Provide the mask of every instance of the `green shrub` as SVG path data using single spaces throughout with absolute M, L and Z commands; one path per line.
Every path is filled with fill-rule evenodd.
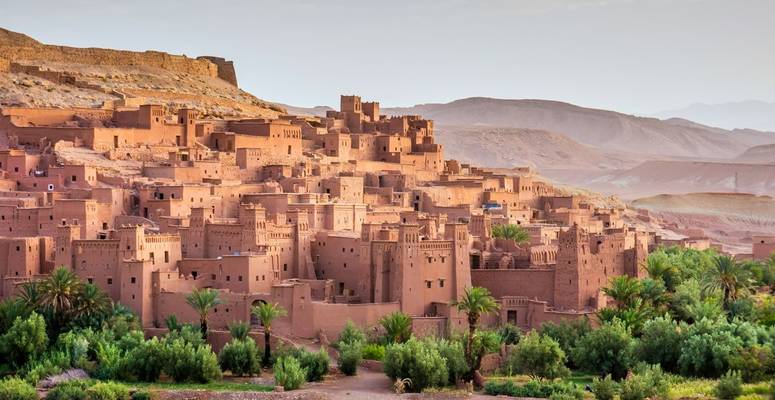
M 250 331 L 250 325 L 244 322 L 235 321 L 229 324 L 228 328 L 231 335 L 233 339 L 242 340 L 246 339 Z
M 46 400 L 85 400 L 87 396 L 86 389 L 90 387 L 91 382 L 87 380 L 71 380 L 59 384 L 49 391 L 46 396 Z
M 0 339 L 0 356 L 10 364 L 19 368 L 45 351 L 48 344 L 48 337 L 46 331 L 46 325 L 42 316 L 34 312 L 27 318 L 17 317 L 10 328 Z
M 205 342 L 201 332 L 200 327 L 188 324 L 184 324 L 179 329 L 170 331 L 165 338 L 165 340 L 170 342 L 175 340 L 180 339 L 195 346 L 205 345 Z
M 382 317 L 379 322 L 385 331 L 385 338 L 387 343 L 402 343 L 408 340 L 412 334 L 412 322 L 411 317 L 400 311 L 396 311 Z
M 126 358 L 126 362 L 127 372 L 132 375 L 138 380 L 146 382 L 154 382 L 158 380 L 160 375 L 166 364 L 166 353 L 164 343 L 155 337 L 145 341 L 131 351 Z
M 369 360 L 375 360 L 380 361 L 384 359 L 385 351 L 385 346 L 380 344 L 368 343 L 363 348 L 363 358 Z
M 313 382 L 322 381 L 324 376 L 328 373 L 330 360 L 328 353 L 325 348 L 321 348 L 318 352 L 303 351 L 298 358 L 301 368 L 306 370 L 306 382 Z
M 641 338 L 637 341 L 635 353 L 638 359 L 649 364 L 660 364 L 665 370 L 672 371 L 676 370 L 679 356 L 681 352 L 681 336 L 679 326 L 668 314 L 664 316 L 649 320 L 643 324 Z
M 545 383 L 534 380 L 528 382 L 520 386 L 509 380 L 505 381 L 488 381 L 485 385 L 484 389 L 486 394 L 495 396 L 504 395 L 515 397 L 546 398 L 582 400 L 584 395 L 583 390 L 573 383 Z
M 501 326 L 498 330 L 498 334 L 501 338 L 501 342 L 507 345 L 513 345 L 518 344 L 522 336 L 521 329 L 516 326 L 508 323 Z
M 344 342 L 339 344 L 339 355 L 337 364 L 340 371 L 346 375 L 351 376 L 357 374 L 357 368 L 362 358 L 362 349 L 363 345 L 362 342 L 356 342 L 346 343 Z
M 408 391 L 419 392 L 428 387 L 444 386 L 449 378 L 448 371 L 445 360 L 440 354 L 437 348 L 411 337 L 407 342 L 389 345 L 386 349 L 383 368 L 385 373 L 393 380 L 402 380 L 407 378 L 412 381 Z
M 739 371 L 744 382 L 756 382 L 764 380 L 775 374 L 775 356 L 770 346 L 764 346 L 756 345 L 749 348 L 741 349 L 738 353 L 731 356 L 729 362 L 730 369 Z
M 260 374 L 261 367 L 260 363 L 261 357 L 258 347 L 253 339 L 248 338 L 246 339 L 234 339 L 225 345 L 219 355 L 219 362 L 221 369 L 231 371 L 232 374 L 238 376 Z
M 145 341 L 145 337 L 143 332 L 138 330 L 133 330 L 120 337 L 117 343 L 120 349 L 127 353 L 133 350 L 141 345 Z
M 286 390 L 293 390 L 298 389 L 305 380 L 307 371 L 302 368 L 298 360 L 293 357 L 285 356 L 278 358 L 274 364 L 273 368 L 276 385 L 282 386 Z
M 64 370 L 70 368 L 70 356 L 66 353 L 62 351 L 55 351 L 43 355 L 39 360 L 28 362 L 20 373 L 29 384 L 36 386 L 38 381 L 47 377 L 61 373 Z
M 592 329 L 588 320 L 586 318 L 570 321 L 562 321 L 558 323 L 550 322 L 543 323 L 539 331 L 540 334 L 550 337 L 557 341 L 564 352 L 568 355 L 572 354 L 572 350 L 576 345 L 579 339 L 585 336 Z
M 0 381 L 0 400 L 38 400 L 37 393 L 34 387 L 23 380 L 18 378 L 7 378 Z
M 528 335 L 524 337 L 509 355 L 506 363 L 509 370 L 526 374 L 534 378 L 544 378 L 553 379 L 563 377 L 569 375 L 569 371 L 565 364 L 567 357 L 556 341 L 550 337 L 540 335 L 535 331 L 531 331 Z
M 598 378 L 594 378 L 591 386 L 591 390 L 597 400 L 613 400 L 618 390 L 618 384 L 612 378 L 610 374 L 603 379 Z
M 682 375 L 709 377 L 714 378 L 719 377 L 729 369 L 730 360 L 743 346 L 743 340 L 732 332 L 728 323 L 723 319 L 714 320 L 703 319 L 689 326 L 681 346 L 681 353 L 678 360 L 679 369 Z
M 433 339 L 429 338 L 425 340 L 425 344 L 431 346 L 435 346 L 440 355 L 444 360 L 447 367 L 448 375 L 448 379 L 447 383 L 450 385 L 455 385 L 463 376 L 468 370 L 468 366 L 465 357 L 464 346 L 459 340 Z
M 151 400 L 151 395 L 149 391 L 145 390 L 138 390 L 131 394 L 131 400 Z
M 77 365 L 80 361 L 88 358 L 90 343 L 87 337 L 83 333 L 74 331 L 69 331 L 58 336 L 56 346 L 59 350 L 65 352 L 69 357 L 70 365 L 73 366 Z
M 208 383 L 221 377 L 221 372 L 218 363 L 217 357 L 212 351 L 209 345 L 203 345 L 195 346 L 191 343 L 179 338 L 165 345 L 165 366 L 164 371 L 177 382 L 191 382 Z
M 366 336 L 364 332 L 359 328 L 350 320 L 348 320 L 345 325 L 336 342 L 337 346 L 343 343 L 349 344 L 355 342 L 366 343 Z
M 737 371 L 727 371 L 719 380 L 713 391 L 715 397 L 721 400 L 733 400 L 742 395 L 742 381 L 741 374 Z
M 634 373 L 621 383 L 621 387 L 620 396 L 621 400 L 642 400 L 648 398 L 659 398 L 666 399 L 668 396 L 669 384 L 669 380 L 658 365 L 653 365 L 644 367 Z
M 127 360 L 123 351 L 116 344 L 112 343 L 104 344 L 100 343 L 97 353 L 97 367 L 94 374 L 95 378 L 103 380 L 112 380 L 126 377 L 128 370 L 126 370 Z
M 87 400 L 129 400 L 129 390 L 127 386 L 119 383 L 111 382 L 99 382 L 86 390 Z
M 633 364 L 633 352 L 635 343 L 629 331 L 622 322 L 615 320 L 613 322 L 604 324 L 600 327 L 588 333 L 579 340 L 572 353 L 574 362 L 579 368 L 604 376 L 610 373 L 616 380 L 624 377 L 627 371 Z

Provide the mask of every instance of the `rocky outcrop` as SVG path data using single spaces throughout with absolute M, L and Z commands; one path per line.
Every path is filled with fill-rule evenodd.
M 3 65 L 16 61 L 43 61 L 97 65 L 149 66 L 166 70 L 171 72 L 210 77 L 227 77 L 226 81 L 236 85 L 236 78 L 233 67 L 230 62 L 219 58 L 219 63 L 211 62 L 212 57 L 189 58 L 183 55 L 174 55 L 162 52 L 154 51 L 137 52 L 131 51 L 96 48 L 77 48 L 73 47 L 43 44 L 25 35 L 9 31 L 4 29 L 0 29 L 0 59 L 5 61 L 0 63 L 0 72 Z M 219 65 L 223 66 L 224 72 L 219 72 Z

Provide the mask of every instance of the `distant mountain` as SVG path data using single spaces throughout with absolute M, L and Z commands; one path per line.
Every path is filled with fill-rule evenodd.
M 420 114 L 443 125 L 521 128 L 548 131 L 564 135 L 577 142 L 608 152 L 636 153 L 644 156 L 683 157 L 697 159 L 727 159 L 735 157 L 751 146 L 775 142 L 775 134 L 753 131 L 739 132 L 710 127 L 688 121 L 677 120 L 665 121 L 655 118 L 639 117 L 610 111 L 586 108 L 560 102 L 541 100 L 510 100 L 476 97 L 458 100 L 444 104 L 425 104 L 400 108 L 383 108 L 383 113 L 392 115 L 405 114 Z
M 558 168 L 592 170 L 607 170 L 631 167 L 641 159 L 607 152 L 577 142 L 561 134 L 531 129 L 472 126 L 460 126 L 436 125 L 436 141 L 444 146 L 446 158 L 456 159 L 470 164 L 507 168 L 518 166 L 529 166 L 538 168 L 542 172 Z
M 775 102 L 768 102 L 751 100 L 749 101 L 735 102 L 716 104 L 707 104 L 697 103 L 681 109 L 662 111 L 652 116 L 662 118 L 671 118 L 675 117 L 687 119 L 707 125 L 726 129 L 747 128 L 769 131 L 775 131 Z
M 736 161 L 748 163 L 775 164 L 775 144 L 755 146 L 748 149 L 736 158 Z
M 280 103 L 274 103 L 281 107 L 286 109 L 288 114 L 293 115 L 297 115 L 314 116 L 321 117 L 325 116 L 327 111 L 333 111 L 334 109 L 328 106 L 317 106 L 309 108 L 305 107 L 298 107 L 284 104 Z

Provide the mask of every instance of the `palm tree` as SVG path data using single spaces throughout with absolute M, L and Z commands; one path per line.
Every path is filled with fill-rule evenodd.
M 530 236 L 526 229 L 518 225 L 512 224 L 500 224 L 492 226 L 492 236 L 496 238 L 500 238 L 509 239 L 515 241 L 518 245 L 524 244 L 529 242 Z
M 64 267 L 59 267 L 50 274 L 50 276 L 41 282 L 39 287 L 40 293 L 38 304 L 52 313 L 56 325 L 54 328 L 55 331 L 64 326 L 69 317 L 71 317 L 75 311 L 78 298 L 81 292 L 82 284 L 76 275 L 71 271 Z
M 107 318 L 112 311 L 112 300 L 108 297 L 106 293 L 93 284 L 88 283 L 83 285 L 76 302 L 76 317 L 85 323 L 91 324 L 98 327 L 106 317 Z
M 270 365 L 271 357 L 270 338 L 271 340 L 271 326 L 274 319 L 287 315 L 287 311 L 283 307 L 276 303 L 261 303 L 260 305 L 252 307 L 251 312 L 254 315 L 259 318 L 264 329 L 264 353 L 262 363 L 266 368 Z
M 481 287 L 471 287 L 466 289 L 461 299 L 452 303 L 459 311 L 466 313 L 469 326 L 469 333 L 467 339 L 465 353 L 466 351 L 466 357 L 470 370 L 467 377 L 469 379 L 473 378 L 475 371 L 475 363 L 473 351 L 473 343 L 480 317 L 484 314 L 488 314 L 497 311 L 500 307 L 499 305 L 491 295 L 488 289 Z
M 648 256 L 644 266 L 650 278 L 663 281 L 666 287 L 669 291 L 673 291 L 677 282 L 676 281 L 678 277 L 678 270 L 664 252 L 655 252 Z
M 604 288 L 603 292 L 614 300 L 619 307 L 624 307 L 628 308 L 632 306 L 641 293 L 641 283 L 636 279 L 626 275 L 618 276 L 612 278 L 608 287 Z
M 724 308 L 727 309 L 731 303 L 747 293 L 751 287 L 752 283 L 749 271 L 741 266 L 728 256 L 717 256 L 714 263 L 713 267 L 708 270 L 703 285 L 703 294 L 707 295 L 717 290 L 722 291 L 722 296 Z
M 208 315 L 211 309 L 223 302 L 219 298 L 219 291 L 212 289 L 206 288 L 204 289 L 199 289 L 195 290 L 186 297 L 186 303 L 196 310 L 200 318 L 200 325 L 202 336 L 206 339 L 208 330 L 207 321 Z
M 17 296 L 23 303 L 28 310 L 32 311 L 39 307 L 41 302 L 41 286 L 40 281 L 31 281 L 20 284 L 19 288 L 19 292 Z
M 408 340 L 412 334 L 412 321 L 409 316 L 399 311 L 395 311 L 382 317 L 379 322 L 385 330 L 387 339 L 389 343 L 402 343 Z

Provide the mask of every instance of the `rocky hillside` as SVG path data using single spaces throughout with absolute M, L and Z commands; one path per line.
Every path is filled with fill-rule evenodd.
M 523 165 L 534 167 L 545 173 L 556 168 L 578 170 L 609 170 L 635 166 L 635 158 L 607 152 L 577 142 L 561 134 L 541 130 L 514 128 L 505 128 L 474 126 L 459 126 L 437 125 L 436 130 L 436 141 L 444 146 L 447 157 L 478 165 L 507 168 Z
M 751 131 L 738 135 L 734 132 L 683 121 L 665 121 L 654 118 L 645 118 L 604 110 L 591 109 L 560 102 L 540 100 L 505 100 L 479 97 L 458 100 L 444 104 L 424 104 L 406 108 L 387 108 L 382 111 L 389 114 L 420 114 L 446 125 L 524 128 L 559 133 L 577 142 L 606 151 L 636 153 L 646 156 L 702 158 L 733 158 L 751 146 L 775 142 L 775 134 Z
M 750 163 L 775 164 L 775 144 L 755 146 L 748 149 L 736 158 L 736 161 Z
M 281 107 L 264 101 L 238 88 L 233 66 L 230 62 L 217 57 L 200 57 L 196 59 L 154 51 L 138 52 L 92 48 L 77 48 L 43 44 L 23 34 L 0 29 L 0 106 L 69 107 L 98 107 L 108 102 L 130 105 L 146 103 L 162 103 L 174 110 L 181 107 L 194 107 L 207 116 L 223 117 L 240 116 L 275 116 L 286 111 Z

